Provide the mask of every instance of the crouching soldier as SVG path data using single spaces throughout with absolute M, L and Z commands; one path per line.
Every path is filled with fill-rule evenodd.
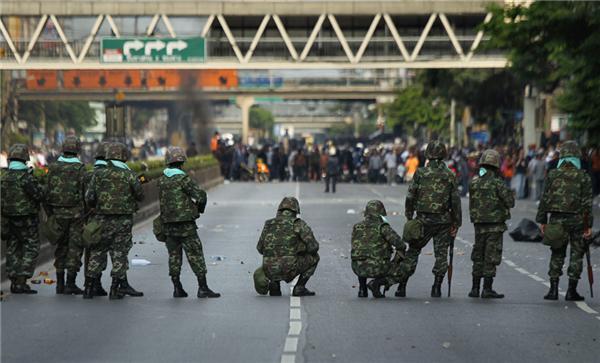
M 378 278 L 386 276 L 392 264 L 397 264 L 404 258 L 405 246 L 401 238 L 392 228 L 385 217 L 387 214 L 384 206 L 382 202 L 378 200 L 372 200 L 367 203 L 364 214 L 365 219 L 353 226 L 351 248 L 352 270 L 358 276 L 359 284 L 358 297 L 368 297 L 367 278 Z M 396 251 L 396 257 L 392 260 L 392 256 L 394 252 L 394 247 Z M 382 297 L 380 293 L 376 297 Z
M 207 285 L 206 274 L 206 268 L 201 241 L 197 233 L 197 226 L 195 221 L 204 210 L 207 202 L 207 195 L 182 169 L 184 163 L 187 159 L 183 149 L 179 147 L 169 147 L 166 154 L 166 161 L 167 167 L 159 180 L 160 220 L 169 255 L 169 274 L 174 285 L 173 297 L 180 298 L 189 296 L 181 285 L 180 275 L 184 250 L 192 269 L 198 279 L 198 287 L 197 298 L 219 298 L 220 294 L 212 291 Z
M 276 217 L 266 221 L 257 245 L 257 250 L 263 257 L 262 268 L 266 277 L 269 281 L 268 291 L 271 296 L 281 296 L 280 282 L 285 281 L 289 283 L 297 276 L 299 277 L 292 293 L 293 296 L 314 296 L 315 292 L 308 290 L 305 285 L 315 271 L 320 258 L 318 254 L 319 245 L 315 238 L 311 229 L 303 220 L 297 217 L 300 212 L 298 200 L 293 197 L 284 197 L 278 208 Z

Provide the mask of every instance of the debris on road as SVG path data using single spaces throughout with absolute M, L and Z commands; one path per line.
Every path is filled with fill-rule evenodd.
M 445 342 L 441 345 L 446 349 L 447 349 L 451 346 L 450 342 Z
M 34 279 L 30 280 L 31 285 L 32 284 L 37 284 L 35 285 L 40 284 L 41 284 L 41 280 L 37 279 Z
M 148 260 L 144 259 L 132 259 L 131 262 L 132 265 L 137 266 L 142 266 L 149 265 L 152 263 Z
M 511 232 L 509 234 L 512 239 L 517 242 L 538 242 L 542 241 L 543 237 L 541 230 L 535 222 L 529 219 L 524 218 L 515 229 Z
M 225 256 L 219 255 L 213 255 L 215 256 L 210 256 L 211 260 L 216 261 L 223 261 L 227 258 Z
M 349 214 L 357 214 L 356 210 L 352 209 L 348 209 L 346 213 Z
M 55 280 L 48 278 L 46 278 L 43 280 L 45 284 L 50 285 L 55 283 Z

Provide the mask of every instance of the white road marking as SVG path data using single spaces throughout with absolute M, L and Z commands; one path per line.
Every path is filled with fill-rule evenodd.
M 529 274 L 528 276 L 533 279 L 539 282 L 544 282 L 546 281 L 542 278 L 534 274 Z
M 520 267 L 516 267 L 515 270 L 521 273 L 529 276 L 531 274 L 528 271 Z
M 574 303 L 582 310 L 589 314 L 598 314 L 598 312 L 593 309 L 583 301 L 578 301 Z
M 290 306 L 293 307 L 300 307 L 301 305 L 300 299 L 299 297 L 291 296 L 290 299 Z
M 298 308 L 291 308 L 290 311 L 290 320 L 301 320 L 301 310 Z
M 600 320 L 600 316 L 595 317 L 599 320 Z
M 298 344 L 298 338 L 294 337 L 287 337 L 285 341 L 284 350 L 285 353 L 296 353 Z
M 290 325 L 289 329 L 288 336 L 299 336 L 302 329 L 302 322 L 300 321 L 290 321 Z
M 283 354 L 281 358 L 281 363 L 295 363 L 295 354 Z
M 504 263 L 511 267 L 516 267 L 516 264 L 510 260 L 504 260 Z

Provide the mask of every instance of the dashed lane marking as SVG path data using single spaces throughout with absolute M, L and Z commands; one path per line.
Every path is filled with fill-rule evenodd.
M 598 314 L 598 312 L 593 309 L 583 301 L 579 301 L 574 303 L 582 310 L 589 314 Z

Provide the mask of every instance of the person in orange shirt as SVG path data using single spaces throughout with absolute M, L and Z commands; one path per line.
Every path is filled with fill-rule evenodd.
M 211 137 L 210 149 L 213 154 L 217 152 L 218 148 L 219 141 L 220 139 L 220 135 L 218 131 L 215 131 L 215 132 L 212 138 Z
M 419 160 L 415 153 L 411 151 L 407 160 L 405 164 L 406 170 L 407 168 L 405 179 L 406 183 L 412 181 L 412 179 L 418 168 L 419 164 Z

